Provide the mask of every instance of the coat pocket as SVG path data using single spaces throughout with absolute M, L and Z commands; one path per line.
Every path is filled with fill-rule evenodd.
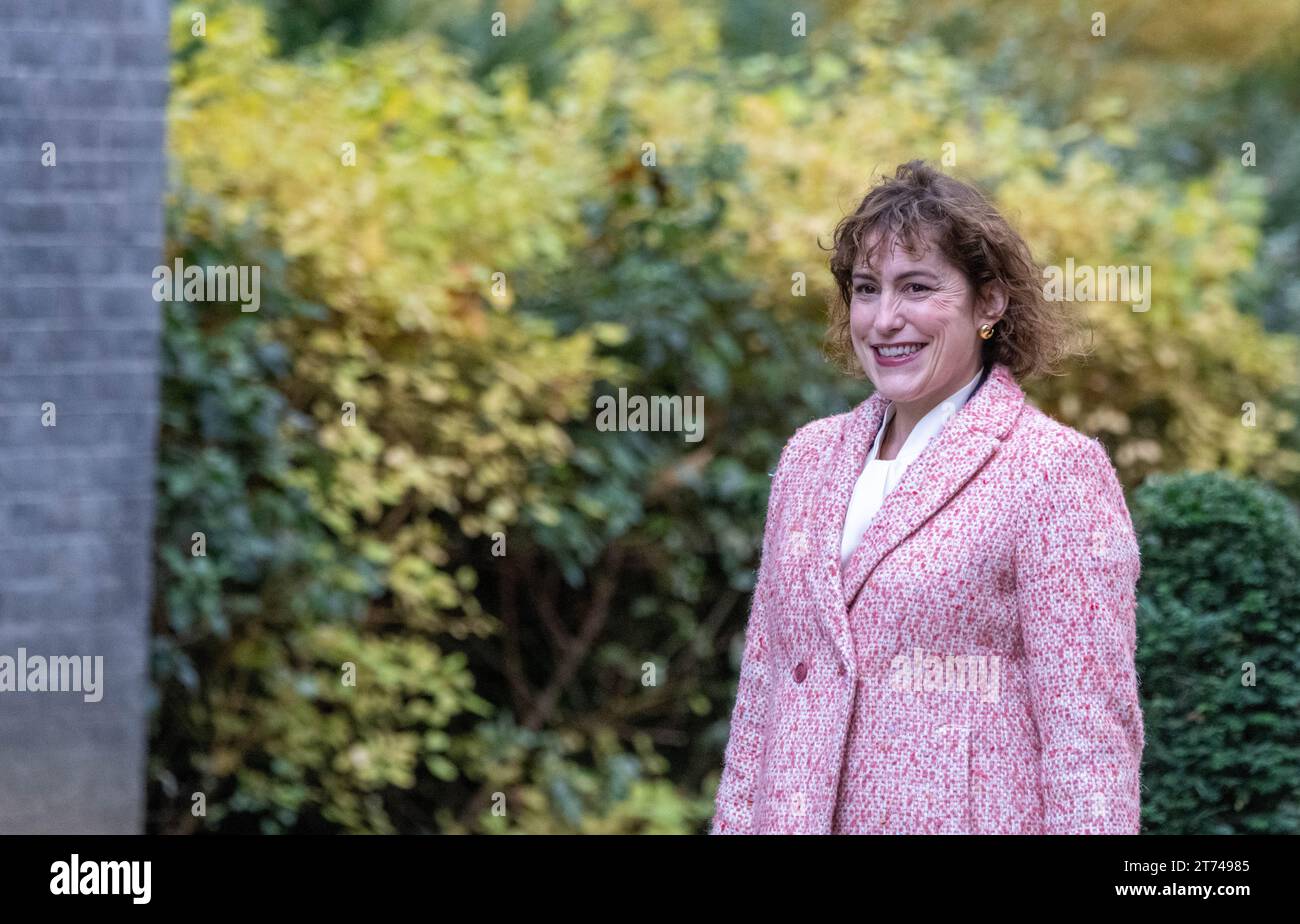
M 882 833 L 919 834 L 968 834 L 972 832 L 970 788 L 970 727 L 960 724 L 900 723 L 886 729 L 881 739 L 882 785 L 877 804 L 881 806 L 880 829 Z

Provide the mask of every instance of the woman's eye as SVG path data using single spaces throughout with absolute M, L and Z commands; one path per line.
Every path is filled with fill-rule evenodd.
M 917 293 L 927 291 L 931 288 L 923 284 L 916 282 L 908 284 L 908 288 Z
M 874 290 L 874 285 L 869 283 L 863 283 L 856 286 L 853 291 L 858 294 L 863 295 L 871 294 L 871 290 Z

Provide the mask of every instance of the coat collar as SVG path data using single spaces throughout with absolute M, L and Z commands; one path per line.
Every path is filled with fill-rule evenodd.
M 819 568 L 834 578 L 825 583 L 822 611 L 828 615 L 836 644 L 847 663 L 854 663 L 848 615 L 865 582 L 884 557 L 940 510 L 985 464 L 1009 434 L 1026 399 L 1006 364 L 994 363 L 964 405 L 911 463 L 898 484 L 887 496 L 842 573 L 839 568 L 842 532 L 852 491 L 891 402 L 876 392 L 852 411 L 831 459 L 828 483 L 832 502 L 822 508 L 831 521 L 819 524 Z
M 950 416 L 966 402 L 985 377 L 988 371 L 986 366 L 963 386 L 932 409 L 917 422 L 898 451 L 896 458 L 910 464 L 926 446 L 931 438 L 942 430 Z M 885 402 L 883 416 L 874 438 L 869 456 L 875 457 L 885 429 L 894 412 L 893 403 Z M 950 405 L 953 409 L 945 412 L 944 405 Z

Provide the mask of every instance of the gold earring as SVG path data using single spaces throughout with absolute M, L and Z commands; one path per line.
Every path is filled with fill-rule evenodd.
M 986 323 L 979 327 L 979 336 L 984 340 L 990 339 L 993 335 L 993 327 Z

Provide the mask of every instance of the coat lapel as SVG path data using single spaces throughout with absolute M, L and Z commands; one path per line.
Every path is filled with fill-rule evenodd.
M 853 651 L 848 614 L 868 577 L 888 554 L 942 508 L 987 462 L 1009 433 L 1023 405 L 1025 396 L 1005 364 L 995 364 L 981 385 L 912 462 L 893 491 L 888 494 L 836 584 L 823 610 L 830 615 L 833 635 L 842 655 L 852 663 Z M 833 502 L 825 506 L 831 519 L 819 532 L 824 544 L 819 554 L 832 560 L 831 573 L 839 573 L 841 539 L 851 494 L 890 402 L 877 393 L 861 403 L 854 411 L 833 459 L 830 483 Z

